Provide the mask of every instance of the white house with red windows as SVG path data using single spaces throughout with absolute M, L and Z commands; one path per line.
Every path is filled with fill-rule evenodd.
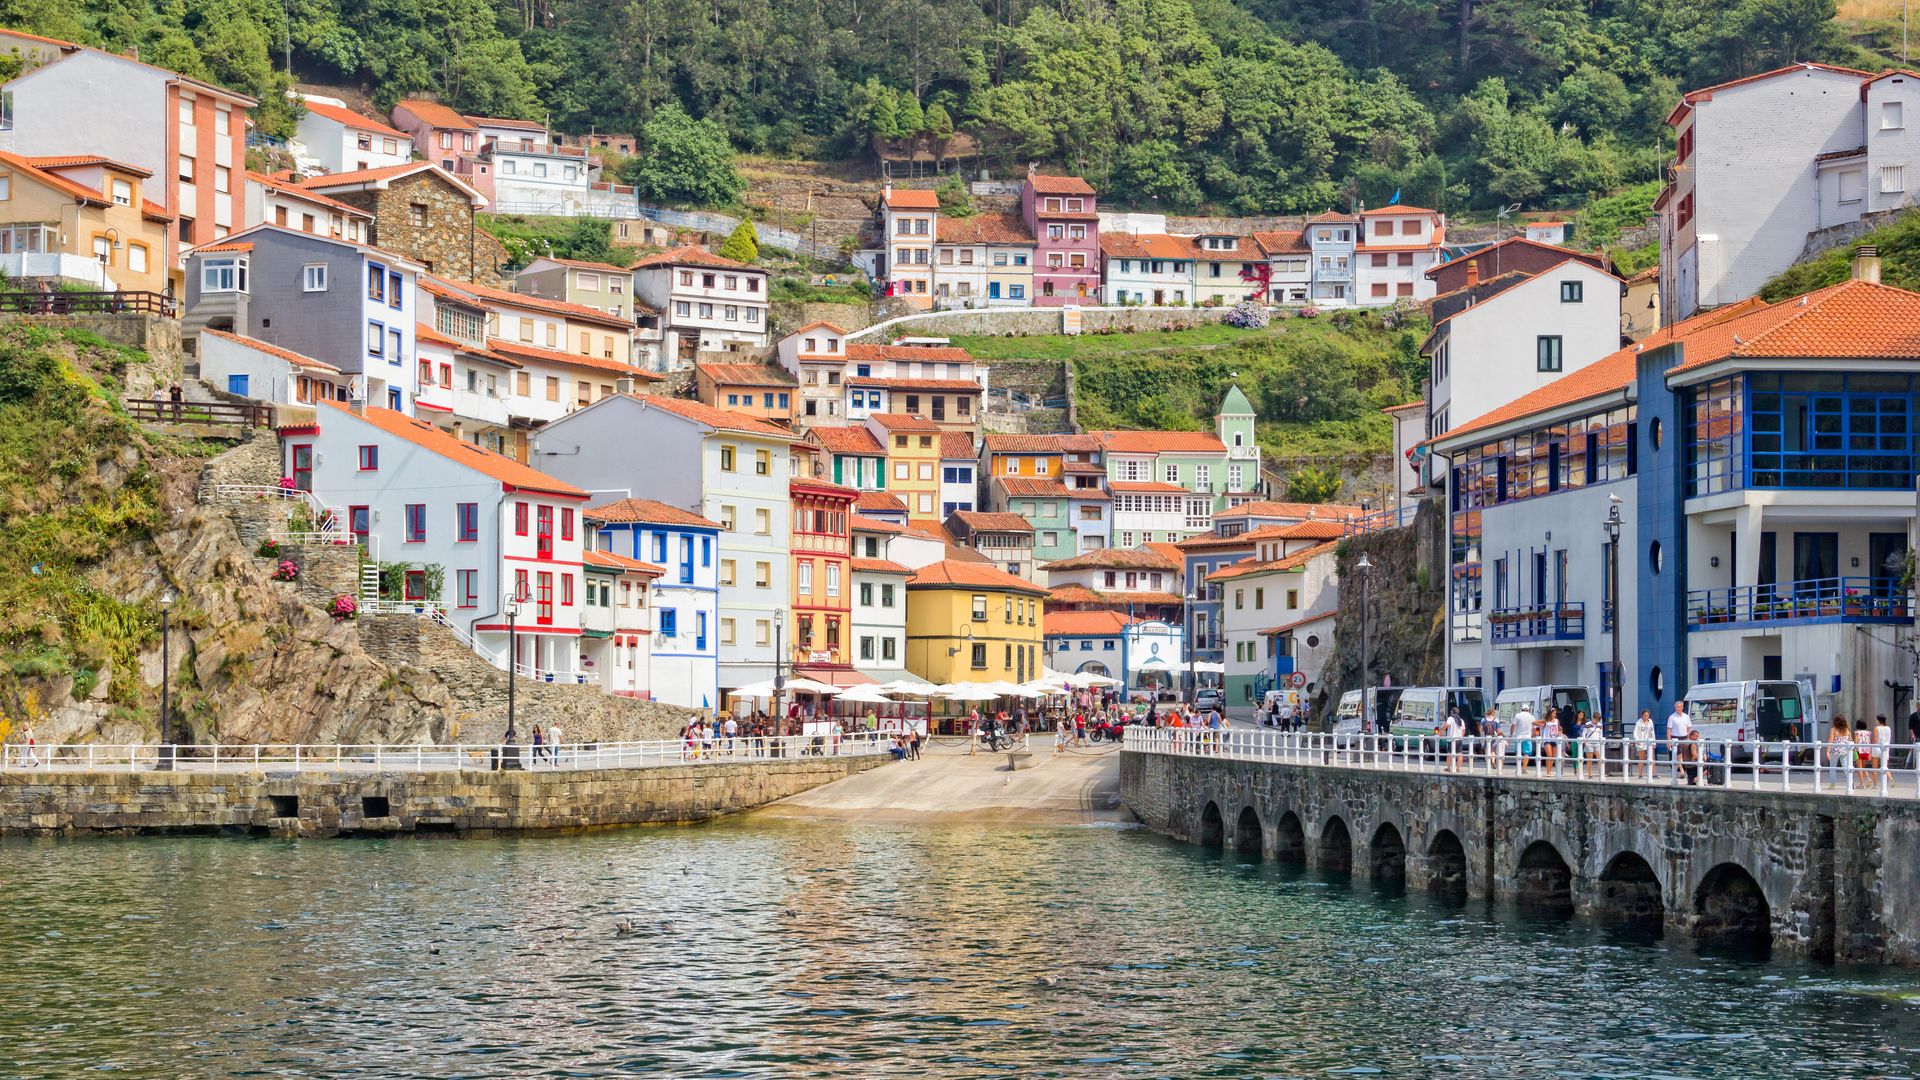
M 397 411 L 327 402 L 318 406 L 314 424 L 280 429 L 283 474 L 342 516 L 353 539 L 366 548 L 370 559 L 402 575 L 404 601 L 393 607 L 436 617 L 497 666 L 506 666 L 509 610 L 516 599 L 517 663 L 522 676 L 557 682 L 597 682 L 598 675 L 583 665 L 584 557 L 582 512 L 588 493 Z M 365 608 L 373 596 L 356 597 Z
M 1435 283 L 1425 272 L 1439 263 L 1445 235 L 1445 218 L 1436 211 L 1415 207 L 1392 205 L 1364 211 L 1358 215 L 1359 231 L 1354 270 L 1355 290 L 1354 303 L 1363 306 L 1383 306 L 1404 300 L 1423 301 L 1435 296 Z

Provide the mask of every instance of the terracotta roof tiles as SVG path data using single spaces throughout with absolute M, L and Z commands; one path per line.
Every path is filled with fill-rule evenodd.
M 632 269 L 637 270 L 662 266 L 693 265 L 725 269 L 761 272 L 750 266 L 724 257 L 694 245 L 686 245 L 646 257 L 635 263 Z
M 1141 620 L 1121 612 L 1106 610 L 1086 611 L 1072 610 L 1046 611 L 1043 616 L 1043 635 L 1048 636 L 1099 637 L 1118 636 L 1130 625 Z
M 1226 447 L 1216 435 L 1206 432 L 1160 431 L 1104 431 L 1094 433 L 1101 436 L 1106 450 L 1111 453 L 1225 453 Z
M 1046 590 L 986 563 L 975 563 L 949 559 L 922 567 L 907 581 L 908 588 L 970 588 L 1014 591 L 1045 596 Z
M 1145 548 L 1124 549 L 1120 548 L 1107 548 L 1083 552 L 1068 558 L 1043 564 L 1042 568 L 1050 572 L 1089 569 L 1110 569 L 1176 571 L 1182 570 L 1182 560 L 1170 559 L 1163 553 Z
M 246 336 L 204 327 L 199 333 L 230 341 L 283 360 L 296 367 L 331 374 L 340 374 L 340 369 L 333 365 L 275 345 Z
M 1018 213 L 978 213 L 969 217 L 959 218 L 943 216 L 937 221 L 936 242 L 958 244 L 1030 245 L 1036 241 Z
M 1027 182 L 1037 193 L 1047 195 L 1079 195 L 1090 196 L 1095 193 L 1091 185 L 1080 176 L 1061 176 L 1032 174 L 1027 177 Z
M 791 387 L 797 385 L 797 381 L 783 369 L 760 364 L 740 363 L 701 363 L 696 365 L 696 370 L 716 384 L 740 386 Z
M 817 426 L 810 429 L 823 448 L 830 453 L 884 456 L 885 449 L 867 428 L 859 426 Z
M 1030 533 L 1034 531 L 1032 525 L 1019 515 L 1011 513 L 961 510 L 954 510 L 950 517 L 964 525 L 970 534 L 985 532 L 1007 532 Z
M 324 119 L 330 120 L 356 130 L 364 130 L 384 135 L 411 139 L 407 134 L 379 121 L 371 119 L 347 109 L 310 99 L 302 99 L 301 103 L 307 112 Z
M 628 498 L 590 507 L 583 511 L 583 516 L 590 520 L 612 523 L 637 523 L 687 526 L 704 528 L 721 529 L 722 525 L 693 512 L 652 499 L 642 498 Z
M 322 401 L 321 406 L 335 410 L 342 416 L 349 416 L 483 474 L 511 488 L 537 491 L 585 500 L 589 495 L 584 490 L 540 472 L 503 455 L 463 441 L 431 424 L 382 408 L 367 406 L 362 413 L 352 413 L 342 402 Z M 321 424 L 328 423 L 327 414 L 322 413 Z

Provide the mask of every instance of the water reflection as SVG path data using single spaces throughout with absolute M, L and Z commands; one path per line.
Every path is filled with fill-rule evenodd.
M 1909 977 L 1726 957 L 1623 928 L 1530 919 L 1425 893 L 1380 892 L 1299 868 L 1170 844 L 1139 831 L 836 825 L 746 819 L 691 829 L 634 830 L 555 840 L 294 842 L 191 839 L 127 842 L 25 842 L 0 845 L 0 940 L 8 993 L 0 996 L 0 1075 L 56 1076 L 102 1067 L 137 1074 L 435 1076 L 642 1073 L 674 1077 L 1285 1076 L 1366 1071 L 1398 1076 L 1911 1074 L 1920 1068 L 1920 1037 Z

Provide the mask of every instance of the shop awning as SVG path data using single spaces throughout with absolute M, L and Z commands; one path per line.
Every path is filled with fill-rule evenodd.
M 833 686 L 844 687 L 876 684 L 879 680 L 874 679 L 850 667 L 826 665 L 797 665 L 791 669 L 793 677 L 807 678 Z

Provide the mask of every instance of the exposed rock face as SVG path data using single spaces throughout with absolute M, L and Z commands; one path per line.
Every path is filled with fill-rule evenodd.
M 1360 613 L 1362 591 L 1354 564 L 1364 550 L 1372 565 L 1365 591 L 1369 684 L 1377 686 L 1384 675 L 1396 686 L 1444 685 L 1445 625 L 1444 596 L 1444 516 L 1435 499 L 1423 502 L 1413 525 L 1343 541 L 1338 554 L 1338 572 L 1342 587 L 1334 631 L 1335 653 L 1312 707 L 1315 716 L 1330 717 L 1342 691 L 1361 686 Z

